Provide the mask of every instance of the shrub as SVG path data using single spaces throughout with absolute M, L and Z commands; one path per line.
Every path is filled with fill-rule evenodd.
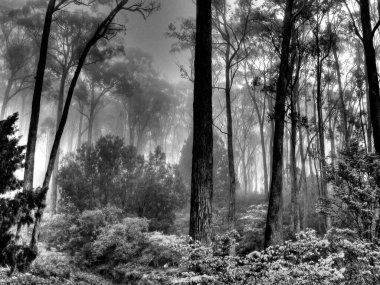
M 126 218 L 120 223 L 103 228 L 102 230 L 92 244 L 91 249 L 91 254 L 94 264 L 105 263 L 113 265 L 121 263 L 125 263 L 137 257 L 141 251 L 142 246 L 145 242 L 145 237 L 143 233 L 148 230 L 148 222 L 146 219 L 132 218 Z
M 330 231 L 324 238 L 317 238 L 315 230 L 308 230 L 297 235 L 296 242 L 289 241 L 280 246 L 269 247 L 266 251 L 254 252 L 246 256 L 215 255 L 215 251 L 199 243 L 181 244 L 181 249 L 184 257 L 181 265 L 188 270 L 178 274 L 176 279 L 171 283 L 178 284 L 205 284 L 204 279 L 209 278 L 208 284 L 290 284 L 298 285 L 303 284 L 353 284 L 378 284 L 380 280 L 380 248 L 372 243 L 366 243 L 355 238 L 350 231 L 335 230 Z
M 96 209 L 99 205 L 103 208 L 111 204 L 123 210 L 123 212 L 151 220 L 150 230 L 158 230 L 166 232 L 171 232 L 175 217 L 174 211 L 183 206 L 186 194 L 178 168 L 167 163 L 165 155 L 159 147 L 145 159 L 137 153 L 136 147 L 130 146 L 124 146 L 122 138 L 107 136 L 99 139 L 94 147 L 83 147 L 74 154 L 67 155 L 58 175 L 58 181 L 62 189 L 62 196 L 65 203 L 72 202 L 80 211 Z
M 56 277 L 60 279 L 70 279 L 72 270 L 70 263 L 71 264 L 70 258 L 61 253 L 55 252 L 44 252 L 39 255 L 34 261 L 31 265 L 31 273 L 38 276 L 45 278 Z
M 77 254 L 79 259 L 81 254 L 87 253 L 91 244 L 99 235 L 104 227 L 117 223 L 122 219 L 122 210 L 112 206 L 94 210 L 88 210 L 81 213 L 73 206 L 68 206 L 63 213 L 55 215 L 51 218 L 45 219 L 41 232 L 41 240 L 47 243 L 49 247 L 53 247 L 62 250 L 67 250 L 73 255 Z

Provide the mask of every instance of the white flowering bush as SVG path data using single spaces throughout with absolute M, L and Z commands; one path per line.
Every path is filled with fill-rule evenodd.
M 214 246 L 206 246 L 196 242 L 187 243 L 184 239 L 179 247 L 183 257 L 178 274 L 170 279 L 171 284 L 261 284 L 265 285 L 274 284 L 290 284 L 294 285 L 307 284 L 344 284 L 351 285 L 380 284 L 380 247 L 371 243 L 366 243 L 357 239 L 351 231 L 333 229 L 323 238 L 319 238 L 314 230 L 308 230 L 297 235 L 297 241 L 289 241 L 280 246 L 269 247 L 266 251 L 256 251 L 244 256 L 221 255 L 216 252 Z M 161 281 L 165 278 L 161 276 Z

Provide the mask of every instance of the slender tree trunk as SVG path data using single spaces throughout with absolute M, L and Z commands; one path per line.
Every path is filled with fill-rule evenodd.
M 22 105 L 20 114 L 19 125 L 20 134 L 23 136 L 24 136 L 25 126 L 25 112 L 26 98 L 27 98 L 25 94 L 23 94 L 22 99 Z
M 93 82 L 91 85 L 91 100 L 88 121 L 88 128 L 87 139 L 87 143 L 88 147 L 92 146 L 93 136 L 94 117 L 95 107 L 95 87 Z
M 306 227 L 306 214 L 307 190 L 306 169 L 306 157 L 304 151 L 304 145 L 303 140 L 302 129 L 300 129 L 298 133 L 299 137 L 299 145 L 301 164 L 301 174 L 299 186 L 300 192 L 300 222 L 301 228 L 303 231 Z M 297 104 L 298 114 L 301 114 L 300 103 L 298 99 Z
M 52 177 L 51 196 L 51 211 L 53 215 L 56 214 L 57 207 L 58 187 L 57 182 L 57 178 L 59 162 L 59 150 L 58 152 L 55 161 L 53 173 Z M 56 119 L 56 130 L 57 132 L 58 128 L 62 113 L 64 99 L 65 85 L 66 80 L 67 76 L 67 72 L 63 71 L 61 76 L 60 83 L 59 95 L 57 108 Z
M 297 166 L 296 153 L 297 131 L 297 118 L 296 103 L 297 99 L 295 93 L 294 95 L 294 91 L 291 95 L 291 104 L 290 109 L 291 123 L 290 146 L 290 157 L 291 195 L 291 212 L 292 210 L 291 219 L 291 225 L 293 233 L 298 233 L 300 230 L 300 224 L 299 201 L 299 190 L 297 180 Z
M 325 199 L 328 197 L 327 188 L 327 181 L 325 175 L 326 166 L 325 145 L 324 127 L 323 110 L 322 95 L 323 97 L 322 90 L 322 79 L 323 59 L 320 55 L 319 49 L 320 45 L 319 38 L 319 25 L 318 23 L 316 35 L 317 57 L 316 73 L 317 87 L 316 100 L 317 98 L 317 108 L 318 124 L 319 146 L 320 164 L 321 198 Z M 325 214 L 324 219 L 326 230 L 328 230 L 331 226 L 331 220 L 329 216 Z
M 226 105 L 227 127 L 227 135 L 228 157 L 229 181 L 229 198 L 228 217 L 228 221 L 230 228 L 234 228 L 235 226 L 236 190 L 236 182 L 234 162 L 233 139 L 232 119 L 231 100 L 231 91 L 230 68 L 231 70 L 230 61 L 230 46 L 231 45 L 227 44 L 225 58 L 226 63 L 225 72 L 225 81 L 226 79 L 225 87 Z
M 254 104 L 254 106 L 257 116 L 259 122 L 260 134 L 260 138 L 262 154 L 264 178 L 264 193 L 267 201 L 269 197 L 269 188 L 268 190 L 269 181 L 268 168 L 267 161 L 266 148 L 264 130 L 264 119 L 261 114 L 260 109 L 257 103 L 255 90 L 254 88 L 254 92 L 250 89 L 255 87 L 251 87 L 250 85 L 247 78 L 246 65 L 245 63 L 245 69 L 244 76 L 246 85 L 250 96 Z M 266 79 L 264 79 L 264 85 L 266 85 Z M 265 114 L 265 110 L 263 110 L 263 114 Z M 270 148 L 272 147 L 270 144 Z M 266 98 L 263 99 L 266 100 Z
M 340 106 L 340 110 L 342 117 L 344 141 L 346 143 L 350 142 L 349 141 L 348 125 L 347 112 L 345 106 L 343 90 L 341 76 L 339 58 L 338 60 L 337 49 L 336 47 L 332 49 L 335 63 L 335 67 L 337 75 L 338 84 L 339 92 Z
M 271 245 L 279 244 L 283 241 L 282 208 L 283 199 L 282 194 L 282 185 L 283 175 L 282 171 L 283 165 L 283 143 L 284 131 L 285 109 L 285 103 L 287 94 L 289 79 L 289 63 L 290 43 L 292 27 L 292 20 L 293 0 L 287 0 L 284 19 L 282 36 L 281 59 L 279 76 L 277 84 L 275 110 L 275 125 L 273 145 L 272 174 L 270 189 L 268 210 L 265 234 L 265 248 Z
M 245 155 L 244 153 L 242 161 L 243 169 L 244 188 L 244 195 L 247 196 L 248 194 L 248 180 L 247 167 L 245 159 Z
M 376 62 L 376 54 L 373 41 L 374 31 L 372 31 L 370 15 L 370 6 L 368 0 L 360 0 L 360 14 L 362 30 L 363 34 L 362 39 L 364 50 L 366 65 L 368 84 L 368 93 L 370 109 L 370 113 L 373 132 L 373 137 L 375 149 L 377 154 L 380 154 L 380 100 L 379 83 Z
M 8 105 L 10 92 L 12 88 L 13 83 L 13 79 L 12 76 L 8 79 L 7 84 L 5 91 L 2 105 L 1 110 L 0 116 L 0 120 L 4 120 L 5 118 L 5 113 L 7 105 Z
M 84 104 L 81 104 L 80 107 L 80 112 L 79 117 L 80 115 L 79 123 L 77 139 L 77 149 L 79 149 L 81 147 L 82 141 L 81 142 L 82 134 L 83 120 Z
M 306 150 L 310 152 L 305 154 L 306 155 L 310 158 L 308 160 L 309 164 L 309 168 L 310 176 L 313 182 L 314 180 L 315 182 L 315 176 L 313 170 L 312 156 L 310 154 L 311 151 L 310 150 Z M 307 143 L 310 147 L 309 148 L 311 147 L 310 134 L 308 130 L 306 128 Z M 306 117 L 308 114 L 308 101 L 306 97 L 308 95 L 305 95 L 305 111 Z
M 33 96 L 28 138 L 25 161 L 24 184 L 24 190 L 31 190 L 33 186 L 34 162 L 37 138 L 38 124 L 39 120 L 40 108 L 41 97 L 42 93 L 45 69 L 47 57 L 48 45 L 52 20 L 53 15 L 55 6 L 55 0 L 49 0 L 49 3 L 46 12 L 40 50 L 38 66 L 37 67 L 36 78 Z
M 213 149 L 212 112 L 212 53 L 211 30 L 211 0 L 197 0 L 196 17 L 196 29 L 195 66 L 194 97 L 193 110 L 194 130 L 192 165 L 191 190 L 191 197 L 190 220 L 189 234 L 194 240 L 210 241 L 211 237 L 212 197 L 213 182 L 212 178 L 213 170 Z

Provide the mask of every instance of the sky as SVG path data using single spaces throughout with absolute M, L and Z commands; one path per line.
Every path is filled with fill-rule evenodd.
M 175 82 L 181 80 L 178 66 L 176 64 L 178 61 L 185 65 L 188 54 L 178 55 L 170 54 L 170 50 L 173 40 L 165 36 L 170 23 L 175 22 L 178 17 L 195 17 L 195 5 L 192 0 L 161 0 L 161 10 L 154 13 L 145 21 L 141 16 L 135 13 L 135 14 L 128 16 L 129 20 L 127 24 L 127 32 L 125 38 L 125 43 L 127 47 L 136 47 L 153 55 L 155 61 L 155 65 L 158 71 L 163 74 L 168 81 Z

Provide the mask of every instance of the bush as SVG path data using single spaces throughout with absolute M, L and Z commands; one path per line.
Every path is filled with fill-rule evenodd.
M 31 265 L 30 271 L 33 275 L 45 278 L 56 277 L 60 279 L 70 279 L 72 270 L 71 266 L 71 262 L 69 258 L 62 253 L 54 252 L 46 252 L 39 255 L 34 261 Z
M 246 256 L 215 255 L 215 251 L 211 247 L 207 247 L 198 243 L 181 243 L 181 249 L 183 256 L 182 266 L 188 270 L 181 272 L 172 280 L 172 284 L 206 284 L 204 280 L 207 279 L 210 284 L 292 284 L 296 285 L 305 284 L 345 284 L 349 285 L 380 284 L 380 248 L 372 243 L 366 243 L 356 238 L 351 231 L 333 229 L 323 238 L 317 238 L 315 230 L 308 230 L 297 235 L 297 240 L 293 242 L 289 241 L 280 246 L 269 247 L 266 251 L 254 252 Z
M 62 214 L 55 215 L 51 218 L 46 217 L 42 226 L 41 235 L 41 240 L 47 243 L 48 247 L 53 247 L 59 250 L 67 250 L 73 255 L 77 254 L 78 256 L 86 252 L 86 250 L 102 231 L 104 227 L 117 223 L 122 220 L 122 210 L 112 206 L 94 210 L 85 211 L 81 213 L 72 206 L 68 206 Z
M 99 205 L 103 208 L 110 205 L 120 208 L 126 213 L 151 220 L 150 230 L 159 230 L 167 233 L 172 231 L 175 217 L 174 211 L 183 206 L 186 193 L 178 168 L 167 163 L 165 155 L 159 147 L 145 159 L 137 153 L 136 147 L 130 146 L 124 146 L 122 138 L 107 136 L 99 139 L 94 147 L 88 147 L 84 146 L 75 153 L 66 157 L 58 175 L 58 181 L 62 189 L 63 203 L 72 202 L 80 211 L 96 209 Z

